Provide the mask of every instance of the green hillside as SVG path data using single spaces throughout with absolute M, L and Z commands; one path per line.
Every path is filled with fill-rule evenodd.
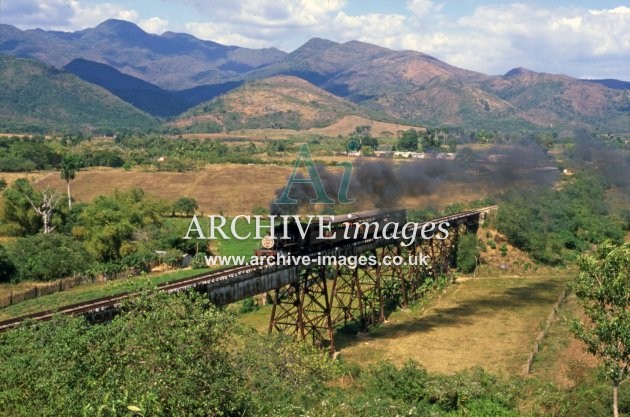
M 100 87 L 90 84 L 73 75 L 36 61 L 0 55 L 0 131 L 9 132 L 32 132 L 69 131 L 106 132 L 132 128 L 146 129 L 156 125 L 155 119 L 130 105 Z

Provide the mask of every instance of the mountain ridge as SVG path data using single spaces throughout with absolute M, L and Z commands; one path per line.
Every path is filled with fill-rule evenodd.
M 102 88 L 84 81 L 72 74 L 32 59 L 19 58 L 0 54 L 0 89 L 3 93 L 0 97 L 0 129 L 11 132 L 36 132 L 41 133 L 53 130 L 77 133 L 82 132 L 112 132 L 122 129 L 144 129 L 158 126 L 156 120 Z
M 78 57 L 110 66 L 121 73 L 152 84 L 166 93 L 150 88 L 146 90 L 164 97 L 174 94 L 170 109 L 163 110 L 163 116 L 172 116 L 186 106 L 177 104 L 187 100 L 185 90 L 200 101 L 220 93 L 226 93 L 244 83 L 279 76 L 298 77 L 328 92 L 365 108 L 373 114 L 418 125 L 442 125 L 494 130 L 511 129 L 583 128 L 627 131 L 627 113 L 630 106 L 630 83 L 619 80 L 582 80 L 565 75 L 539 73 L 519 66 L 499 76 L 489 75 L 457 67 L 418 51 L 398 51 L 359 41 L 337 42 L 315 37 L 288 54 L 271 47 L 257 50 L 223 45 L 186 34 L 167 32 L 161 35 L 148 34 L 133 23 L 109 19 L 96 27 L 70 33 L 35 30 L 25 31 L 6 25 L 0 25 L 0 53 L 29 56 L 52 63 Z M 116 92 L 116 86 L 109 85 L 108 90 Z M 157 115 L 159 108 L 150 110 Z M 135 97 L 126 97 L 132 103 Z

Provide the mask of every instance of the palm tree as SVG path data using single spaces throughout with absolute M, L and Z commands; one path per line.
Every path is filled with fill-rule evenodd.
M 79 168 L 78 159 L 73 155 L 68 155 L 63 158 L 61 165 L 61 171 L 60 175 L 62 180 L 66 181 L 67 185 L 68 206 L 71 210 L 72 205 L 71 200 L 70 181 L 74 179 Z

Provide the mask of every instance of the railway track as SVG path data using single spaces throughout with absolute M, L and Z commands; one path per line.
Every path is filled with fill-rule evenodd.
M 118 295 L 100 298 L 98 299 L 70 305 L 57 309 L 28 314 L 4 321 L 0 321 L 0 332 L 17 327 L 22 323 L 28 321 L 34 321 L 36 322 L 49 320 L 58 314 L 74 315 L 91 313 L 118 308 L 125 301 L 137 294 L 134 292 L 127 292 Z M 266 267 L 240 266 L 210 273 L 204 273 L 195 276 L 172 282 L 161 284 L 156 287 L 161 291 L 164 291 L 169 293 L 182 291 L 194 287 L 214 281 L 226 280 L 245 273 L 249 273 L 257 269 L 262 269 Z

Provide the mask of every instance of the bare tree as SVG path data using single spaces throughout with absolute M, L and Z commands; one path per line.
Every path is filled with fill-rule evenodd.
M 42 218 L 44 226 L 44 233 L 46 234 L 50 233 L 54 231 L 55 227 L 50 225 L 52 216 L 55 208 L 61 198 L 61 194 L 55 190 L 46 189 L 42 193 L 42 202 L 36 205 L 31 199 L 28 195 L 24 195 L 33 208 Z

